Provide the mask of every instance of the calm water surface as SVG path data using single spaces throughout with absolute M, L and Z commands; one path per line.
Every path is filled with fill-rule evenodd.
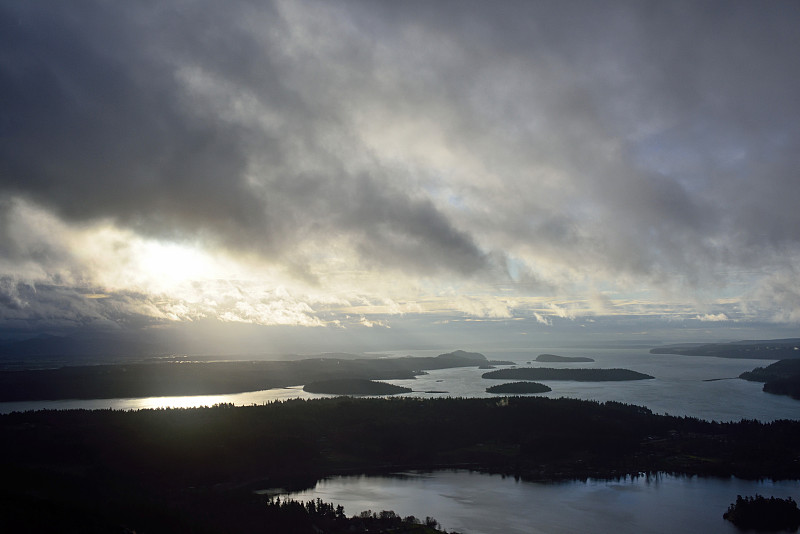
M 653 412 L 721 421 L 737 421 L 744 418 L 765 421 L 800 418 L 800 401 L 761 392 L 762 384 L 735 379 L 741 373 L 773 362 L 761 360 L 740 360 L 672 355 L 652 355 L 641 349 L 590 349 L 574 350 L 541 348 L 528 351 L 482 351 L 489 359 L 513 361 L 517 366 L 627 368 L 654 376 L 654 380 L 588 383 L 561 381 L 542 381 L 554 390 L 544 395 L 551 398 L 566 397 L 602 401 L 617 401 L 649 407 Z M 0 403 L 0 413 L 40 409 L 118 409 L 125 410 L 151 408 L 209 406 L 219 403 L 250 405 L 295 398 L 318 398 L 327 396 L 307 393 L 299 386 L 225 395 L 48 401 Z M 503 382 L 481 378 L 486 371 L 473 367 L 431 371 L 427 374 L 410 380 L 392 380 L 388 382 L 412 388 L 413 392 L 406 395 L 428 398 L 445 397 L 491 397 L 485 390 L 488 386 Z M 597 361 L 589 363 L 536 363 L 534 358 L 543 351 L 568 356 L 589 356 Z M 407 351 L 396 355 L 435 356 L 441 351 Z
M 447 529 L 468 534 L 550 534 L 604 532 L 625 533 L 732 533 L 740 532 L 721 516 L 738 495 L 773 495 L 777 497 L 800 497 L 800 482 L 758 482 L 741 480 L 667 476 L 643 477 L 612 482 L 592 480 L 586 482 L 542 483 L 517 482 L 513 478 L 458 471 L 441 471 L 432 473 L 408 473 L 400 477 L 338 477 L 321 481 L 313 489 L 288 495 L 299 500 L 320 499 L 342 505 L 349 516 L 365 511 L 393 510 L 401 516 L 434 517 Z

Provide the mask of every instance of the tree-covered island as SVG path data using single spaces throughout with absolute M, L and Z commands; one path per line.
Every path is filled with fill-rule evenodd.
M 731 522 L 741 529 L 762 531 L 789 531 L 796 532 L 800 524 L 800 510 L 794 500 L 790 497 L 785 499 L 772 497 L 768 498 L 758 495 L 754 497 L 743 497 L 739 494 L 735 503 L 731 504 L 727 511 L 723 514 L 723 518 Z
M 304 386 L 304 391 L 312 393 L 316 393 L 340 395 L 391 395 L 412 392 L 410 388 L 395 385 L 391 384 L 363 379 L 333 379 L 313 382 Z
M 591 369 L 587 368 L 577 369 L 547 368 L 526 368 L 501 369 L 485 373 L 481 376 L 486 379 L 507 379 L 530 380 L 566 380 L 590 382 L 599 381 L 623 381 L 653 379 L 655 377 L 627 369 Z
M 515 382 L 496 385 L 486 388 L 486 392 L 500 394 L 533 394 L 544 393 L 552 391 L 551 387 L 535 382 L 529 382 L 524 381 L 520 382 Z

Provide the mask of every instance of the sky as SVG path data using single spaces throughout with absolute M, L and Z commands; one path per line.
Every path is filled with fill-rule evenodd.
M 32 2 L 0 0 L 0 341 L 46 334 L 128 336 L 207 351 L 359 350 L 500 343 L 513 347 L 616 340 L 691 341 L 800 337 L 800 3 L 792 1 L 367 1 L 240 1 Z

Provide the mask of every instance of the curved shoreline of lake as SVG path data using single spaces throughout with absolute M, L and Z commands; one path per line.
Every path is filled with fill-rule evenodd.
M 652 534 L 670 532 L 704 532 L 710 534 L 731 534 L 740 532 L 721 516 L 738 495 L 756 494 L 799 497 L 800 481 L 753 481 L 731 478 L 682 477 L 663 474 L 615 480 L 595 480 L 549 483 L 516 481 L 512 478 L 460 470 L 401 473 L 397 476 L 373 476 L 335 477 L 320 481 L 311 489 L 286 495 L 297 500 L 320 499 L 342 504 L 349 516 L 365 510 L 393 510 L 401 515 L 433 516 L 446 528 L 467 534 L 563 534 L 575 532 L 615 532 L 623 534 Z

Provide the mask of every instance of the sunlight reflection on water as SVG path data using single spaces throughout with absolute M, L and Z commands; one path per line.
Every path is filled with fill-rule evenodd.
M 239 406 L 259 405 L 277 401 L 300 398 L 308 399 L 328 396 L 304 392 L 301 386 L 290 387 L 231 394 L 186 396 L 98 399 L 80 400 L 76 399 L 53 401 L 32 401 L 0 403 L 0 413 L 10 413 L 16 411 L 51 409 L 65 410 L 70 409 L 105 409 L 128 410 L 172 408 L 185 408 L 211 406 L 218 404 L 233 404 Z

